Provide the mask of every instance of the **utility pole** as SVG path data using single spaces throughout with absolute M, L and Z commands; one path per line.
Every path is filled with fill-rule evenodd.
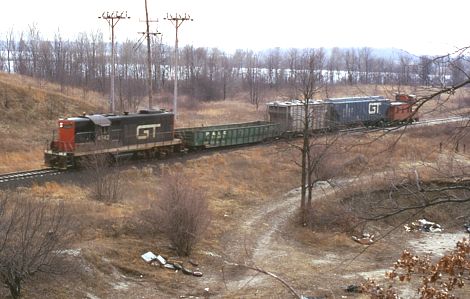
M 150 36 L 152 35 L 156 36 L 161 33 L 157 31 L 158 32 L 150 32 L 150 27 L 149 23 L 152 22 L 158 22 L 158 20 L 154 21 L 149 20 L 148 13 L 148 11 L 147 0 L 145 0 L 146 30 L 146 32 L 140 32 L 140 33 L 145 35 L 147 40 L 147 61 L 148 85 L 147 83 L 148 91 L 148 109 L 152 109 L 152 94 L 153 90 L 152 75 L 151 53 L 151 40 Z
M 102 16 L 98 17 L 103 19 L 107 21 L 111 29 L 112 56 L 112 69 L 111 76 L 110 99 L 110 107 L 111 113 L 115 113 L 115 92 L 114 87 L 115 71 L 115 53 L 114 32 L 114 28 L 121 19 L 131 19 L 127 15 L 127 11 L 118 12 L 117 10 L 112 12 L 103 12 Z
M 194 20 L 190 18 L 190 16 L 185 13 L 184 16 L 183 16 L 179 14 L 171 15 L 167 14 L 166 18 L 163 19 L 168 20 L 175 26 L 176 35 L 175 36 L 175 48 L 174 69 L 174 96 L 173 107 L 175 118 L 177 118 L 177 96 L 178 88 L 177 90 L 178 74 L 178 30 L 184 21 L 192 21 Z

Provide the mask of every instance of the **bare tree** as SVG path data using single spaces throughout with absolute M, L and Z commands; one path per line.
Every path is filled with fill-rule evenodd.
M 450 65 L 451 76 L 452 84 L 455 85 L 465 80 L 466 77 L 468 77 L 468 63 L 463 56 L 459 55 L 449 63 Z
M 331 51 L 327 64 L 328 76 L 328 83 L 332 85 L 336 82 L 335 78 L 339 77 L 340 69 L 341 71 L 341 55 L 342 55 L 341 51 L 338 47 L 334 47 Z
M 91 180 L 90 185 L 91 183 L 90 191 L 92 196 L 95 200 L 110 203 L 115 203 L 122 199 L 123 194 L 122 181 L 122 176 L 117 167 L 112 156 L 105 154 L 96 154 L 88 157 L 81 161 L 82 166 L 90 173 L 89 177 Z M 101 146 L 97 146 L 98 149 Z
M 14 67 L 15 72 L 22 75 L 27 75 L 28 70 L 27 59 L 28 61 L 27 54 L 27 47 L 26 42 L 24 38 L 24 34 L 22 33 L 21 32 L 19 39 L 15 52 Z
M 247 57 L 248 61 L 248 66 L 247 70 L 246 79 L 248 84 L 249 92 L 249 96 L 251 103 L 255 105 L 258 110 L 259 105 L 261 89 L 262 89 L 261 85 L 263 84 L 263 80 L 261 74 L 260 75 L 261 69 L 260 71 L 261 66 L 258 55 L 250 52 Z
M 224 54 L 222 57 L 222 66 L 223 70 L 221 76 L 222 83 L 223 89 L 223 99 L 224 101 L 227 97 L 230 90 L 231 82 L 233 80 L 233 76 L 234 72 L 233 67 L 231 61 L 228 56 Z
M 323 178 L 320 169 L 324 166 L 322 162 L 331 146 L 329 141 L 321 145 L 323 151 L 317 152 L 317 139 L 312 134 L 312 128 L 314 128 L 314 110 L 312 101 L 314 97 L 324 85 L 324 80 L 322 73 L 325 61 L 325 54 L 323 49 L 305 49 L 302 54 L 299 65 L 296 69 L 296 84 L 303 101 L 303 105 L 302 109 L 303 115 L 302 145 L 297 147 L 301 153 L 301 162 L 299 165 L 301 168 L 301 204 L 302 222 L 306 223 L 308 213 L 310 209 L 313 193 L 313 187 L 315 182 Z
M 321 181 L 327 181 L 336 176 L 338 171 L 333 166 L 334 149 L 340 136 L 339 134 L 326 134 L 323 136 L 315 136 L 314 138 L 310 138 L 308 147 L 307 158 L 308 165 L 307 166 L 307 208 L 310 208 L 312 204 L 313 190 L 315 184 Z
M 268 51 L 265 56 L 268 79 L 268 83 L 270 87 L 279 87 L 280 83 L 281 83 L 280 70 L 281 58 L 282 54 L 280 48 L 278 47 L 268 50 Z
M 164 233 L 175 247 L 178 254 L 183 255 L 189 255 L 195 245 L 200 239 L 210 223 L 210 215 L 208 207 L 208 202 L 204 193 L 200 188 L 196 188 L 190 178 L 179 172 L 177 173 L 170 173 L 165 179 L 162 192 L 159 195 L 158 203 L 153 206 L 147 213 L 145 217 L 149 222 L 154 224 L 156 229 Z
M 368 84 L 370 83 L 370 74 L 373 66 L 374 58 L 372 53 L 372 49 L 367 47 L 363 47 L 365 48 L 360 49 L 358 53 L 361 67 L 360 69 L 361 73 L 360 78 L 361 83 Z
M 425 86 L 429 86 L 431 82 L 432 64 L 432 60 L 430 57 L 426 56 L 422 56 L 418 59 L 420 60 L 419 65 L 419 71 L 420 83 Z
M 406 54 L 408 53 L 404 53 L 400 55 L 399 60 L 399 71 L 398 84 L 401 85 L 410 85 L 412 82 L 412 68 L 413 60 L 411 56 L 412 55 Z
M 344 61 L 345 69 L 347 73 L 347 82 L 351 85 L 353 85 L 357 83 L 357 82 L 358 60 L 355 48 L 345 50 L 343 57 Z
M 68 214 L 63 203 L 57 204 L 49 204 L 43 199 L 34 199 L 18 193 L 3 193 L 0 198 L 0 279 L 9 290 L 13 298 L 20 298 L 22 283 L 35 274 L 39 272 L 51 274 L 59 273 L 62 255 L 61 250 L 65 249 L 71 240 L 72 234 L 72 218 Z
M 250 100 L 256 104 L 260 98 L 260 94 L 268 87 L 276 91 L 287 86 L 289 95 L 295 95 L 295 74 L 300 64 L 301 50 L 295 48 L 285 52 L 278 48 L 255 52 L 248 50 L 237 50 L 234 55 L 228 55 L 219 49 L 197 48 L 189 46 L 180 52 L 182 67 L 178 70 L 180 74 L 182 92 L 197 100 L 224 100 L 231 91 L 244 91 L 250 93 Z M 107 86 L 110 69 L 107 62 L 110 55 L 100 32 L 79 35 L 76 40 L 64 40 L 59 31 L 51 42 L 40 37 L 38 26 L 32 24 L 27 32 L 18 34 L 18 40 L 14 42 L 12 29 L 6 36 L 1 54 L 4 60 L 11 63 L 3 63 L 6 70 L 60 83 L 63 92 L 70 85 L 85 88 L 84 97 L 89 89 L 100 92 L 105 92 L 109 90 Z M 346 84 L 353 85 L 358 83 L 395 84 L 406 86 L 421 84 L 444 87 L 450 84 L 457 85 L 464 77 L 461 71 L 468 68 L 468 56 L 466 47 L 443 57 L 428 57 L 429 63 L 404 51 L 397 59 L 372 54 L 372 49 L 368 48 L 357 49 L 353 48 L 347 49 L 333 48 L 328 63 L 323 69 L 327 70 L 329 84 L 336 85 Z M 146 85 L 145 60 L 145 51 L 129 51 L 135 41 L 127 41 L 117 46 L 121 49 L 117 66 L 120 74 L 118 87 L 124 106 L 137 109 L 144 94 L 142 87 Z M 160 43 L 154 43 L 153 59 L 155 90 L 162 93 L 171 91 L 172 86 L 166 83 L 171 73 L 171 46 Z
M 6 35 L 4 49 L 6 53 L 6 68 L 9 74 L 12 70 L 11 65 L 12 67 L 13 54 L 15 50 L 15 44 L 13 28 L 11 28 Z
M 35 78 L 38 72 L 38 66 L 39 46 L 41 39 L 40 35 L 39 30 L 37 27 L 37 24 L 31 24 L 33 25 L 29 25 L 28 40 L 29 63 L 30 73 Z

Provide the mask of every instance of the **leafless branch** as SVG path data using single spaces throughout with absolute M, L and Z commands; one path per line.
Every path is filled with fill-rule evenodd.
M 286 281 L 282 278 L 278 276 L 278 275 L 259 267 L 255 265 L 251 265 L 246 263 L 241 264 L 227 261 L 224 261 L 225 264 L 237 267 L 241 267 L 256 271 L 256 272 L 264 274 L 269 276 L 277 280 L 278 281 L 285 287 L 290 291 L 295 298 L 301 299 L 301 295 Z

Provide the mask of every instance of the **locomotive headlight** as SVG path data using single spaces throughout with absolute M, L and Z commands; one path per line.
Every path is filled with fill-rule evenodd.
M 63 128 L 63 122 L 59 122 L 59 127 L 62 128 Z

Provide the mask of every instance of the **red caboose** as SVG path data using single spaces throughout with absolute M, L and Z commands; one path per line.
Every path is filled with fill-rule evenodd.
M 388 112 L 388 119 L 393 123 L 411 123 L 419 120 L 418 111 L 415 110 L 416 96 L 407 94 L 396 94 L 395 101 L 391 102 L 391 105 Z

